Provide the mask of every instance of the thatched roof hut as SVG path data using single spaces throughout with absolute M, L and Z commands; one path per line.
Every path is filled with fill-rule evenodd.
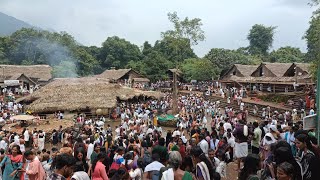
M 112 80 L 117 80 L 115 81 L 121 80 L 128 79 L 126 80 L 131 80 L 135 78 L 145 78 L 144 76 L 135 71 L 131 69 L 116 69 L 112 68 L 114 69 L 106 70 L 102 73 L 96 76 L 96 77 L 101 78 Z
M 5 77 L 7 77 L 4 79 L 14 79 L 14 77 L 20 77 L 22 73 L 23 74 L 28 77 L 30 78 L 37 79 L 37 81 L 41 81 L 44 82 L 49 81 L 52 77 L 51 73 L 52 69 L 49 65 L 32 65 L 28 66 L 22 65 L 0 65 L 0 74 Z
M 239 64 L 235 64 L 221 77 L 222 81 L 223 79 L 227 79 L 231 77 L 229 76 L 246 77 L 250 77 L 251 74 L 256 70 L 259 65 L 245 65 Z
M 79 111 L 88 109 L 92 110 L 99 109 L 109 109 L 115 107 L 117 102 L 117 97 L 121 100 L 127 100 L 135 97 L 142 96 L 160 98 L 162 93 L 151 91 L 143 91 L 130 88 L 122 86 L 117 84 L 113 84 L 109 83 L 107 79 L 103 79 L 94 77 L 85 77 L 83 78 L 66 78 L 56 79 L 39 90 L 28 96 L 17 100 L 17 102 L 21 101 L 28 102 L 33 102 L 25 108 L 38 113 L 46 112 L 65 111 Z

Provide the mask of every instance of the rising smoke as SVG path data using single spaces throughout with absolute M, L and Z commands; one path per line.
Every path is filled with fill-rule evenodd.
M 48 40 L 46 37 L 33 37 L 24 42 L 20 44 L 18 48 L 21 53 L 25 54 L 27 61 L 22 61 L 22 64 L 46 64 L 50 65 L 53 69 L 52 73 L 54 77 L 60 77 L 58 78 L 67 77 L 78 77 L 77 70 L 78 66 L 77 65 L 79 61 L 77 59 L 71 50 L 66 46 L 58 42 Z

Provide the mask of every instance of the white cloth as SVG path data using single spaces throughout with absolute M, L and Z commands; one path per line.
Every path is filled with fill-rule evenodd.
M 235 143 L 235 157 L 240 158 L 246 157 L 248 154 L 248 144 L 247 142 L 244 142 L 240 143 Z
M 160 171 L 161 168 L 166 166 L 163 165 L 163 164 L 157 161 L 153 161 L 153 162 L 146 166 L 145 168 L 145 172 L 156 171 Z
M 141 168 L 137 168 L 133 171 L 129 171 L 129 176 L 130 174 L 131 179 L 138 180 L 142 180 L 143 172 Z
M 24 135 L 24 141 L 29 141 L 29 137 L 30 138 L 28 130 L 26 130 L 23 135 Z
M 211 178 L 210 179 L 210 175 L 207 165 L 203 162 L 201 162 L 197 164 L 197 167 L 199 167 L 200 170 L 204 180 L 210 180 Z M 197 173 L 198 169 L 198 168 L 196 168 L 196 174 L 199 174 Z
M 269 145 L 275 143 L 276 141 L 276 140 L 272 134 L 271 133 L 267 133 L 266 135 L 265 133 L 265 136 L 263 140 L 263 147 L 265 145 Z M 265 138 L 268 136 L 272 139 L 269 141 Z
M 226 172 L 226 168 L 227 170 L 226 166 L 227 166 L 225 162 L 224 161 L 220 161 L 219 164 L 216 169 L 216 172 L 219 173 L 222 178 L 225 178 L 227 173 Z
M 90 179 L 87 173 L 83 171 L 77 171 L 79 172 L 75 172 L 71 178 L 71 179 L 80 180 L 90 180 Z
M 0 143 L 0 149 L 2 149 L 6 150 L 8 146 L 8 144 L 3 140 L 1 140 Z
M 162 176 L 161 180 L 172 180 L 174 176 L 174 173 L 172 168 L 167 169 L 169 170 L 164 171 Z
M 199 145 L 203 152 L 204 153 L 207 155 L 208 154 L 209 146 L 208 142 L 204 139 L 200 141 Z
M 94 144 L 91 143 L 88 145 L 87 158 L 88 159 L 90 160 L 91 159 L 91 155 L 93 152 L 94 148 Z

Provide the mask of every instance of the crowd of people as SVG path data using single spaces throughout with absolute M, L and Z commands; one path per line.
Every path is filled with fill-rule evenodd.
M 92 118 L 80 115 L 75 119 L 76 123 L 74 127 L 65 129 L 61 127 L 48 134 L 41 130 L 25 128 L 21 134 L 3 129 L 0 133 L 0 157 L 1 177 L 5 180 L 44 180 L 63 180 L 67 179 L 76 180 L 140 179 L 165 180 L 187 180 L 196 179 L 207 180 L 230 179 L 230 174 L 237 174 L 239 180 L 271 179 L 286 180 L 306 180 L 319 179 L 320 151 L 314 130 L 303 130 L 303 124 L 293 118 L 294 113 L 285 113 L 273 112 L 266 107 L 264 119 L 249 117 L 245 107 L 240 98 L 236 99 L 239 104 L 239 110 L 228 106 L 222 106 L 220 102 L 208 100 L 202 95 L 189 93 L 189 94 L 179 95 L 177 103 L 178 111 L 175 116 L 176 128 L 164 128 L 158 125 L 158 113 L 164 113 L 173 108 L 173 100 L 170 94 L 159 100 L 142 100 L 138 102 L 121 102 L 115 110 L 114 117 L 120 121 L 116 126 L 109 125 L 104 117 Z M 234 95 L 245 96 L 244 91 L 234 89 L 229 92 L 230 96 Z M 56 116 L 63 121 L 63 115 L 60 111 Z M 228 172 L 232 163 L 236 164 L 232 172 Z M 50 143 L 45 144 L 46 140 L 50 139 Z

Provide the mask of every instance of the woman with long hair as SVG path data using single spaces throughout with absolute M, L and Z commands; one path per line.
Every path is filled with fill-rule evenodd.
M 279 142 L 275 145 L 275 149 L 273 153 L 274 155 L 274 159 L 276 166 L 278 166 L 283 163 L 286 162 L 290 164 L 294 167 L 294 171 L 292 179 L 295 180 L 302 180 L 301 172 L 301 168 L 300 166 L 295 159 L 292 153 L 292 150 L 290 144 L 285 141 L 277 141 Z M 279 168 L 275 169 L 278 170 L 278 169 Z M 274 173 L 277 174 L 277 172 Z
M 77 162 L 79 161 L 83 163 L 83 165 L 84 171 L 88 173 L 89 167 L 88 163 L 86 162 L 86 158 L 84 150 L 82 148 L 78 148 L 78 150 L 77 148 L 74 154 L 74 156 Z
M 97 156 L 100 152 L 100 148 L 101 148 L 99 143 L 95 143 L 94 146 L 94 150 L 91 155 L 90 157 L 91 163 L 92 165 L 94 161 L 97 157 Z
M 214 166 L 210 159 L 208 158 L 199 146 L 196 146 L 192 148 L 190 153 L 191 153 L 192 158 L 195 169 L 194 168 L 195 175 L 197 179 L 208 180 L 212 180 L 214 176 Z
M 316 176 L 317 178 L 319 174 L 320 173 L 316 172 L 320 170 L 317 167 L 317 159 L 313 151 L 312 150 L 312 145 L 308 136 L 309 135 L 304 134 L 300 134 L 296 136 L 295 143 L 298 149 L 298 153 L 299 155 L 297 158 L 301 165 L 302 171 L 302 176 L 304 180 L 309 180 L 316 179 Z
M 0 166 L 1 167 L 5 166 L 2 178 L 5 180 L 19 180 L 19 176 L 20 177 L 18 169 L 22 167 L 23 163 L 23 157 L 20 150 L 20 146 L 18 145 L 13 145 L 11 149 L 9 149 L 9 154 L 5 156 L 3 160 L 1 161 Z
M 107 180 L 109 179 L 106 172 L 105 166 L 102 162 L 107 158 L 107 155 L 104 153 L 100 153 L 96 156 L 98 157 L 93 161 L 92 166 L 92 180 Z
M 245 159 L 244 161 L 244 165 L 240 172 L 238 180 L 259 180 L 259 177 L 257 175 L 258 169 L 259 171 L 260 163 L 260 159 L 258 155 L 254 154 L 249 154 Z

